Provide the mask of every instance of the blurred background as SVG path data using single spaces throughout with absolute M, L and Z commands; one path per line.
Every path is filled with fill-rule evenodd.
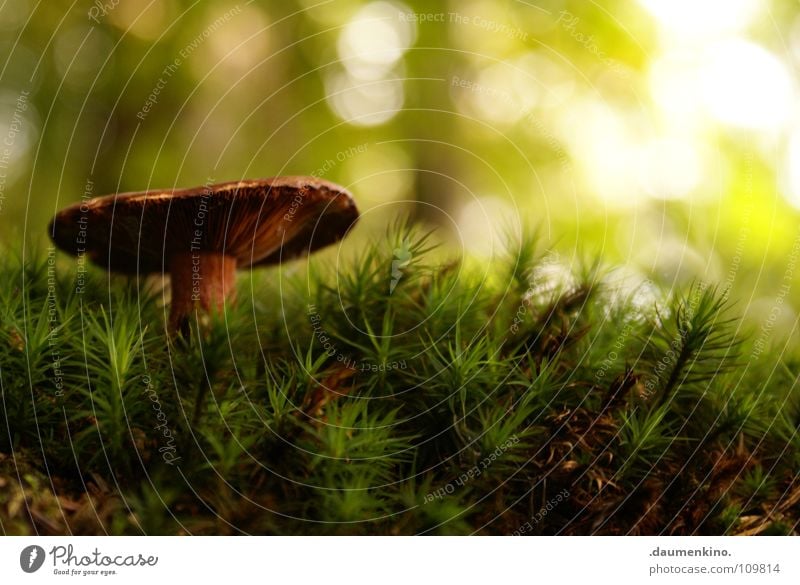
M 57 208 L 92 195 L 286 174 L 313 174 L 343 184 L 354 193 L 364 217 L 348 247 L 404 215 L 435 227 L 451 246 L 488 261 L 499 251 L 503 232 L 524 225 L 539 227 L 544 245 L 558 250 L 555 262 L 568 265 L 581 254 L 600 255 L 630 282 L 649 278 L 671 287 L 703 278 L 729 287 L 751 323 L 781 337 L 796 336 L 800 282 L 800 101 L 796 70 L 800 60 L 800 12 L 795 0 L 461 0 L 457 1 L 271 0 L 201 2 L 189 0 L 6 0 L 0 7 L 0 238 L 44 243 L 47 222 Z

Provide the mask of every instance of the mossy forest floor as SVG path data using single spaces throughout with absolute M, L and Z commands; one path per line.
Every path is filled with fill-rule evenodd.
M 757 327 L 747 331 L 721 290 L 700 283 L 668 293 L 649 284 L 621 290 L 605 270 L 589 262 L 567 273 L 529 239 L 511 246 L 506 258 L 488 264 L 441 257 L 424 236 L 402 227 L 338 266 L 336 253 L 239 278 L 238 302 L 221 315 L 194 320 L 190 338 L 170 339 L 163 330 L 167 311 L 157 284 L 115 277 L 48 250 L 5 251 L 0 269 L 0 531 L 12 534 L 797 534 L 800 515 L 800 359 Z

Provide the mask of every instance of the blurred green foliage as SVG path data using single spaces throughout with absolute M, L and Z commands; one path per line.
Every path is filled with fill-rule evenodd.
M 441 228 L 441 235 L 472 253 L 490 255 L 500 227 L 536 224 L 569 265 L 582 249 L 600 253 L 632 279 L 652 278 L 667 285 L 705 279 L 732 286 L 754 324 L 766 323 L 776 303 L 776 289 L 785 284 L 798 286 L 792 251 L 800 240 L 795 204 L 800 198 L 800 131 L 794 127 L 797 85 L 793 73 L 800 51 L 796 2 L 620 0 L 460 1 L 269 0 L 206 2 L 183 0 L 9 1 L 0 8 L 0 172 L 0 223 L 4 240 L 43 240 L 47 221 L 56 209 L 87 194 L 102 194 L 282 174 L 320 174 L 351 189 L 365 215 L 358 231 L 345 246 L 354 249 L 366 234 L 382 233 L 390 218 L 406 214 Z M 791 293 L 784 301 L 770 331 L 794 336 L 798 308 Z

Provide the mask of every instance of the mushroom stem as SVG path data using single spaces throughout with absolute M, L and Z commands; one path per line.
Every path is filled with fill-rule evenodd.
M 235 298 L 236 258 L 219 253 L 203 252 L 191 252 L 189 253 L 175 253 L 170 260 L 170 271 L 172 295 L 169 328 L 172 333 L 186 330 L 189 316 L 198 306 L 206 311 L 222 311 L 226 300 Z

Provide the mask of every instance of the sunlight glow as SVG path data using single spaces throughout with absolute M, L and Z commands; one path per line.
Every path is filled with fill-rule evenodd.
M 469 114 L 491 122 L 510 124 L 520 119 L 536 104 L 539 91 L 535 80 L 521 70 L 509 64 L 499 63 L 481 70 L 477 77 L 477 82 L 471 81 L 472 77 L 464 82 L 457 77 L 450 83 L 456 102 L 462 110 Z
M 666 33 L 678 37 L 702 40 L 714 36 L 740 31 L 751 22 L 762 6 L 759 0 L 640 0 L 640 2 L 653 16 Z
M 565 139 L 581 173 L 585 186 L 612 207 L 628 207 L 636 205 L 643 196 L 636 167 L 639 156 L 638 147 L 641 142 L 640 125 L 622 111 L 612 108 L 598 100 L 584 99 L 574 104 L 568 111 L 562 112 L 559 122 L 559 133 Z
M 173 19 L 178 11 L 173 0 L 167 0 L 160 2 L 153 2 L 148 4 L 132 2 L 120 2 L 113 10 L 109 11 L 107 17 L 109 21 L 121 30 L 146 40 L 155 40 L 163 35 L 167 22 Z
M 368 4 L 356 13 L 341 33 L 338 43 L 338 53 L 342 63 L 352 76 L 363 79 L 375 79 L 385 76 L 401 58 L 415 38 L 415 24 L 411 21 L 400 18 L 400 15 L 408 13 L 409 9 L 402 5 L 379 1 Z
M 681 198 L 686 196 L 697 187 L 701 180 L 704 167 L 700 153 L 694 141 L 687 138 L 671 137 L 653 139 L 644 145 L 641 151 L 641 158 L 638 165 L 640 176 L 640 182 L 648 194 L 656 198 L 669 199 Z
M 328 102 L 338 116 L 352 124 L 360 126 L 373 126 L 381 124 L 393 118 L 403 105 L 404 95 L 402 81 L 398 80 L 359 81 L 353 78 L 345 72 L 337 72 L 329 76 L 326 80 L 326 90 Z
M 786 154 L 785 165 L 783 173 L 783 190 L 786 198 L 794 207 L 800 209 L 800 129 L 796 129 L 792 134 L 789 140 Z
M 564 263 L 555 258 L 545 257 L 542 262 L 537 264 L 530 276 L 529 287 L 524 296 L 525 300 L 530 303 L 537 304 L 546 303 L 552 300 L 556 295 L 566 293 L 577 286 L 578 282 L 570 267 L 570 263 Z
M 706 55 L 701 76 L 704 102 L 711 115 L 723 123 L 738 127 L 754 129 L 771 129 L 779 127 L 787 118 L 794 98 L 791 76 L 781 61 L 760 46 L 744 40 L 728 40 L 711 46 Z
M 650 63 L 648 74 L 649 93 L 666 121 L 672 129 L 679 127 L 683 130 L 691 130 L 699 127 L 705 114 L 700 96 L 699 65 L 696 51 L 688 49 L 672 49 Z
M 485 196 L 471 200 L 462 206 L 458 219 L 458 226 L 461 241 L 466 251 L 476 256 L 488 258 L 503 252 L 505 235 L 504 229 L 517 225 L 519 221 L 512 206 L 501 198 L 494 196 Z
M 685 129 L 700 126 L 703 118 L 714 120 L 729 126 L 757 130 L 774 130 L 787 120 L 794 97 L 792 77 L 784 64 L 774 55 L 762 47 L 747 40 L 736 38 L 712 43 L 700 50 L 670 50 L 650 66 L 649 83 L 651 95 L 673 128 L 679 124 Z
M 414 22 L 400 17 L 410 11 L 404 4 L 379 1 L 368 3 L 357 12 L 341 32 L 338 44 L 338 52 L 342 67 L 326 76 L 326 95 L 329 105 L 338 116 L 349 123 L 360 126 L 375 126 L 386 122 L 395 116 L 403 105 L 404 93 L 402 78 L 403 63 L 402 57 L 415 38 L 416 30 Z

